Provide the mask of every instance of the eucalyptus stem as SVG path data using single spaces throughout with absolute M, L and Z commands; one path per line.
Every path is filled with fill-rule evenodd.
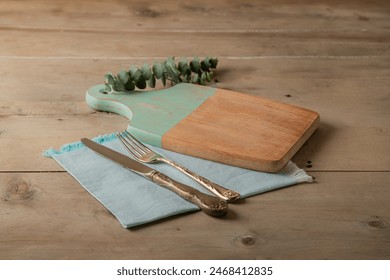
M 155 62 L 151 67 L 146 63 L 140 68 L 133 66 L 131 66 L 128 71 L 123 69 L 115 75 L 111 73 L 107 73 L 104 77 L 104 82 L 105 86 L 103 91 L 106 93 L 123 92 L 128 92 L 130 93 L 136 89 L 145 89 L 146 87 L 155 88 L 156 84 L 156 80 L 160 80 L 165 88 L 168 80 L 172 86 L 183 82 L 204 85 L 212 81 L 213 74 L 212 70 L 216 68 L 218 63 L 218 59 L 213 57 L 205 57 L 202 61 L 197 57 L 190 61 L 187 60 L 187 58 L 183 58 L 176 64 L 174 57 L 169 57 L 165 62 Z

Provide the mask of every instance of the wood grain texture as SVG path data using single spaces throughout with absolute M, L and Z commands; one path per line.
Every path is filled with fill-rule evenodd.
M 390 33 L 384 33 L 353 31 L 344 34 L 332 33 L 319 33 L 314 31 L 293 33 L 278 32 L 252 33 L 217 32 L 196 34 L 196 41 L 200 42 L 194 46 L 186 43 L 194 41 L 194 34 L 190 33 L 163 32 L 133 33 L 104 33 L 69 31 L 59 32 L 55 30 L 35 30 L 31 31 L 23 29 L 19 30 L 2 30 L 0 37 L 2 44 L 0 51 L 0 57 L 41 58 L 49 58 L 60 57 L 64 59 L 87 58 L 91 59 L 108 58 L 124 59 L 128 57 L 156 57 L 161 60 L 169 56 L 198 56 L 241 57 L 272 56 L 363 56 L 367 54 L 367 50 L 374 49 L 377 56 L 390 55 L 389 45 L 390 41 Z M 221 48 L 225 43 L 230 48 Z M 98 47 L 92 42 L 100 42 Z M 161 46 L 156 53 L 156 46 Z M 172 46 L 176 47 L 172 53 Z M 104 40 L 99 39 L 104 35 Z M 18 38 L 17 42 L 12 38 Z M 289 44 L 285 45 L 287 39 Z
M 241 203 L 230 205 L 231 212 L 224 218 L 220 219 L 210 217 L 199 212 L 175 217 L 131 230 L 124 230 L 115 218 L 80 186 L 72 177 L 65 173 L 54 173 L 32 174 L 24 173 L 0 174 L 0 211 L 4 227 L 0 227 L 0 259 L 217 259 L 388 259 L 390 255 L 390 218 L 388 208 L 389 194 L 387 184 L 390 178 L 388 173 L 369 172 L 365 173 L 347 172 L 325 173 L 313 173 L 317 180 L 317 184 L 303 184 L 249 198 Z
M 390 13 L 388 1 L 382 0 L 367 1 L 363 0 L 351 0 L 343 1 L 331 0 L 316 2 L 305 0 L 291 1 L 287 0 L 263 1 L 241 0 L 242 1 L 215 0 L 211 2 L 206 0 L 198 0 L 192 3 L 178 2 L 174 0 L 169 0 L 162 2 L 147 2 L 139 0 L 127 1 L 104 1 L 88 0 L 80 2 L 57 0 L 39 0 L 19 1 L 5 0 L 0 3 L 2 14 L 0 21 L 1 26 L 12 28 L 33 28 L 65 30 L 73 29 L 82 30 L 121 32 L 128 30 L 136 30 L 141 33 L 150 30 L 175 30 L 179 32 L 207 32 L 215 30 L 236 30 L 240 31 L 255 30 L 303 31 L 312 30 L 324 31 L 363 30 L 388 30 L 390 25 L 388 18 Z
M 214 95 L 210 97 L 195 110 L 165 133 L 162 138 L 162 147 L 174 151 L 235 166 L 268 172 L 277 172 L 283 167 L 306 141 L 318 126 L 319 122 L 319 117 L 318 113 L 302 108 L 278 102 L 272 100 L 231 91 L 218 89 Z
M 137 0 L 125 1 L 4 0 L 0 2 L 0 222 L 0 259 L 390 259 L 389 221 L 390 125 L 389 120 L 390 66 L 389 51 L 390 5 L 388 0 L 265 1 L 193 0 L 191 4 L 172 0 L 149 3 Z M 169 55 L 181 56 L 206 55 L 218 56 L 221 60 L 218 69 L 218 87 L 270 98 L 319 111 L 322 121 L 320 127 L 294 157 L 294 161 L 311 172 L 317 182 L 312 185 L 299 185 L 253 197 L 231 207 L 233 211 L 224 219 L 213 219 L 199 213 L 177 217 L 132 230 L 124 230 L 112 216 L 53 161 L 40 156 L 43 150 L 77 140 L 82 136 L 90 137 L 126 127 L 128 121 L 116 115 L 93 112 L 84 104 L 84 92 L 92 85 L 101 83 L 103 75 L 109 71 L 115 72 L 130 65 L 164 59 Z
M 91 138 L 95 136 L 117 131 L 119 127 L 126 127 L 127 123 L 125 119 L 107 114 L 101 114 L 81 115 L 51 115 L 50 117 L 34 116 L 14 116 L 0 117 L 0 144 L 2 155 L 0 158 L 0 171 L 33 171 L 37 172 L 54 171 L 64 171 L 54 160 L 43 157 L 43 152 L 50 148 L 55 148 L 59 149 L 63 144 L 77 142 L 83 137 L 87 137 Z

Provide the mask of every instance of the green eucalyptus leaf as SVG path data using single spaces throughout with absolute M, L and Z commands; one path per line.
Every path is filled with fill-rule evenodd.
M 108 84 L 112 86 L 114 85 L 114 82 L 115 78 L 113 74 L 112 73 L 108 73 L 104 76 L 105 84 Z
M 126 90 L 125 89 L 124 85 L 120 80 L 116 79 L 117 80 L 114 80 L 113 90 L 118 92 L 122 92 Z
M 161 63 L 154 63 L 154 64 L 152 68 L 154 76 L 158 79 L 161 79 L 163 75 L 163 68 Z
M 130 78 L 129 79 L 125 85 L 125 89 L 128 91 L 133 91 L 135 89 L 135 85 L 133 80 Z
M 177 68 L 173 57 L 171 57 L 167 59 L 164 64 L 166 72 L 167 72 L 168 76 L 172 78 L 177 79 L 180 74 Z
M 136 67 L 132 67 L 129 72 L 130 72 L 130 74 L 133 80 L 136 81 L 138 80 L 141 75 L 142 77 L 142 75 L 141 71 L 137 68 Z
M 110 93 L 114 90 L 112 88 L 111 85 L 107 84 L 106 84 L 105 83 L 103 92 Z
M 128 81 L 130 77 L 130 76 L 129 72 L 125 70 L 121 70 L 117 75 L 118 79 L 124 84 L 126 84 Z
M 146 62 L 141 69 L 142 70 L 140 70 L 142 74 L 145 78 L 147 80 L 149 80 L 152 76 L 153 74 L 151 70 L 149 65 Z
M 195 73 L 199 73 L 199 72 L 201 68 L 200 62 L 196 60 L 192 60 L 190 63 L 190 67 L 191 71 Z
M 210 62 L 205 60 L 204 59 L 201 63 L 201 69 L 204 71 L 209 71 L 209 69 L 211 66 Z
M 147 85 L 152 88 L 155 88 L 156 82 L 156 80 L 154 76 L 152 75 L 150 79 L 147 80 Z
M 191 82 L 195 84 L 198 83 L 199 83 L 199 75 L 198 74 L 194 74 L 192 77 Z
M 184 82 L 189 83 L 191 82 L 191 77 L 192 79 L 191 73 L 187 75 L 184 77 Z
M 210 67 L 211 68 L 215 69 L 216 68 L 218 63 L 218 59 L 216 58 L 211 58 L 209 59 Z
M 180 61 L 178 64 L 178 69 L 180 73 L 184 76 L 184 75 L 188 75 L 191 74 L 191 70 L 190 67 L 187 62 Z
M 164 73 L 161 77 L 161 80 L 164 87 L 165 87 L 166 83 L 166 77 Z
M 168 76 L 169 77 L 173 80 L 178 81 L 180 74 L 178 70 L 177 70 L 175 65 L 170 64 L 166 64 L 166 69 Z
M 176 65 L 174 59 L 174 57 L 168 57 L 166 61 L 165 62 L 166 65 L 170 65 L 174 67 Z
M 209 82 L 213 81 L 212 80 L 212 76 L 211 72 L 205 72 L 206 76 L 206 80 Z
M 201 86 L 202 85 L 206 85 L 206 79 L 207 81 L 206 72 L 204 72 L 201 74 L 200 81 Z
M 144 76 L 142 75 L 141 74 L 137 80 L 135 80 L 135 84 L 137 88 L 138 87 L 140 89 L 145 89 L 146 87 L 146 81 Z
M 183 75 L 185 75 L 185 67 L 186 63 L 182 61 L 181 60 L 178 64 L 178 68 L 179 72 Z

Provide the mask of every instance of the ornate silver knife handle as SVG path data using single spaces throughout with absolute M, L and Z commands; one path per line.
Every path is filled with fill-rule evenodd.
M 164 174 L 157 171 L 154 171 L 147 176 L 153 181 L 153 182 L 157 184 L 174 192 L 183 198 L 192 203 L 196 205 L 204 212 L 209 215 L 214 216 L 221 216 L 226 214 L 228 207 L 226 202 L 217 197 L 211 196 L 203 193 L 189 186 L 176 181 Z
M 174 167 L 193 179 L 202 185 L 210 191 L 222 199 L 228 202 L 230 202 L 236 200 L 240 197 L 239 193 L 229 189 L 227 189 L 203 177 L 198 174 L 179 164 L 169 159 L 165 158 L 159 158 L 158 160 L 166 163 Z

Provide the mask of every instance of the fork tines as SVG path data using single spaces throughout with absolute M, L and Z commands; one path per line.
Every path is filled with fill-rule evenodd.
M 149 149 L 132 136 L 130 133 L 125 130 L 119 133 L 116 133 L 116 135 L 123 145 L 127 151 L 137 158 L 144 156 L 146 153 L 150 151 L 150 149 Z

